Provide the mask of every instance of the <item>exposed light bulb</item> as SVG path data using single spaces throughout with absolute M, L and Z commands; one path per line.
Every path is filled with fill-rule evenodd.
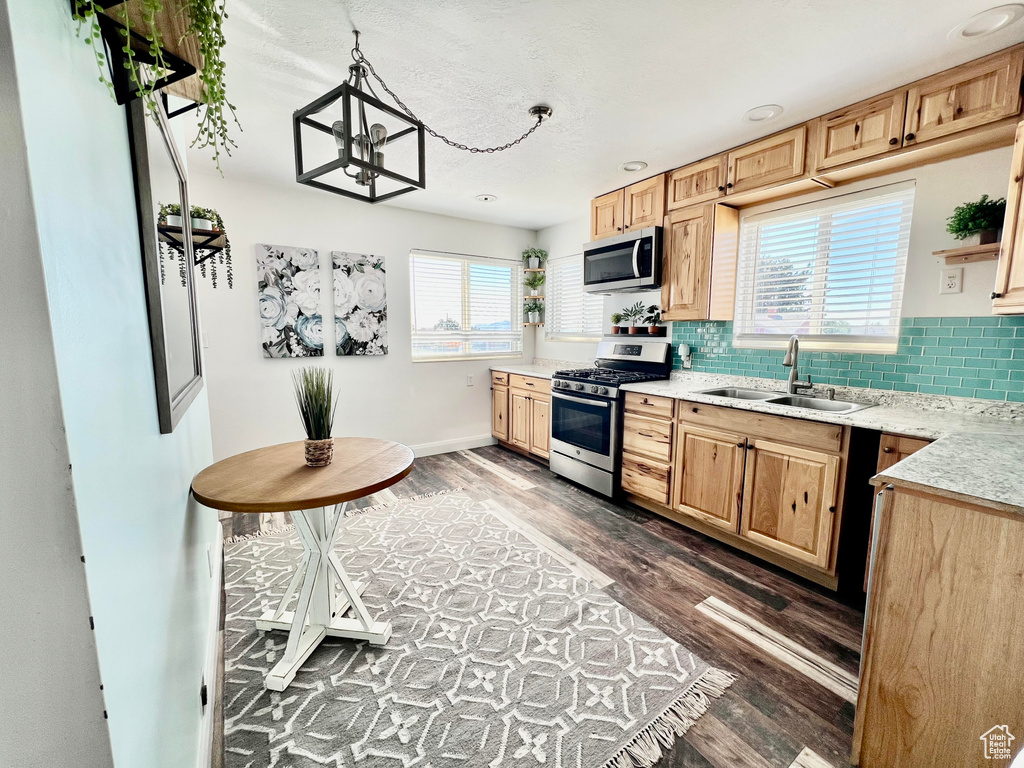
M 333 122 L 331 127 L 340 156 L 345 151 L 344 127 L 344 123 L 341 119 Z
M 369 127 L 369 137 L 374 149 L 379 151 L 385 144 L 388 134 L 387 129 L 381 123 L 375 123 Z

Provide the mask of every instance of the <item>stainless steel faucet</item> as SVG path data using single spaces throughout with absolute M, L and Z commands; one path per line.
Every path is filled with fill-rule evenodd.
M 788 378 L 787 389 L 788 394 L 797 394 L 799 389 L 810 389 L 813 387 L 809 374 L 806 380 L 800 380 L 798 367 L 799 353 L 799 341 L 798 336 L 794 334 L 790 337 L 787 350 L 783 362 L 783 366 L 791 368 Z

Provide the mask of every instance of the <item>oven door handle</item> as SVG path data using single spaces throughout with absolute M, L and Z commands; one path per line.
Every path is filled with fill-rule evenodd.
M 641 239 L 636 239 L 632 252 L 632 266 L 635 279 L 636 278 L 640 278 L 639 266 L 638 262 L 639 250 L 641 242 Z
M 570 401 L 587 405 L 591 405 L 604 408 L 609 408 L 611 404 L 607 401 L 586 399 L 577 397 L 570 396 L 559 393 L 552 392 L 551 397 Z

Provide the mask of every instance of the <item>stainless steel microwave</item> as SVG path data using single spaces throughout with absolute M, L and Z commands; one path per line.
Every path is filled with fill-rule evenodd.
M 584 291 L 601 294 L 623 292 L 635 292 L 661 287 L 662 257 L 662 227 L 651 227 L 593 242 L 584 246 Z

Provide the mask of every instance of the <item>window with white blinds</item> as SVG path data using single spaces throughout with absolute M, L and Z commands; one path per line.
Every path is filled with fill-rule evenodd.
M 573 256 L 549 259 L 547 266 L 546 282 L 543 288 L 545 295 L 545 338 L 549 340 L 594 339 L 602 337 L 603 327 L 603 297 L 583 291 L 583 254 L 577 254 Z
M 505 356 L 520 356 L 522 352 L 522 267 L 519 261 L 504 260 L 434 252 L 413 251 L 410 255 L 410 272 L 412 315 L 412 357 L 414 361 L 426 361 Z
M 897 345 L 914 198 L 914 182 L 907 182 L 744 217 L 741 223 L 733 344 L 738 347 L 783 348 L 791 335 L 798 334 L 804 347 L 809 349 L 859 351 L 893 351 Z

